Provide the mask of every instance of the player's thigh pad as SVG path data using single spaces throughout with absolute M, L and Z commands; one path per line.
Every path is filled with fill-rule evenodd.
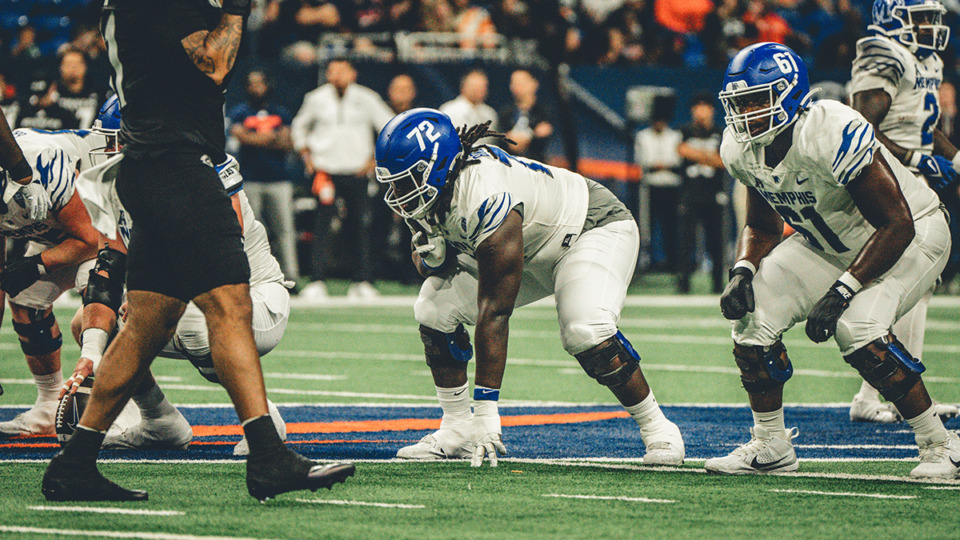
M 755 297 L 755 310 L 733 323 L 732 337 L 737 344 L 755 346 L 769 346 L 775 343 L 783 333 L 799 322 L 804 320 L 815 303 L 823 296 L 842 273 L 844 268 L 838 261 L 831 261 L 818 252 L 807 246 L 799 235 L 793 235 L 774 248 L 762 261 L 752 283 Z
M 282 338 L 289 319 L 290 305 L 290 297 L 289 292 L 281 283 L 271 282 L 251 286 L 252 312 L 252 323 L 254 336 L 258 352 L 262 357 L 274 349 L 279 343 Z
M 187 353 L 192 356 L 199 357 L 210 355 L 210 348 L 207 324 L 204 315 L 194 302 L 189 302 L 177 325 L 175 335 Z
M 416 321 L 427 328 L 447 334 L 454 333 L 460 324 L 475 325 L 478 315 L 478 284 L 475 260 L 460 256 L 457 265 L 450 268 L 441 274 L 429 277 L 424 282 L 414 306 L 414 313 Z M 552 289 L 544 285 L 530 272 L 524 271 L 521 280 L 521 284 L 515 303 L 515 307 L 521 307 L 552 295 Z
M 933 294 L 933 288 L 931 288 L 908 312 L 899 318 L 893 327 L 893 333 L 912 355 L 917 359 L 922 361 L 922 352 L 925 334 L 925 328 L 927 315 L 929 304 Z
M 879 279 L 871 283 L 855 295 L 850 304 L 838 321 L 836 339 L 841 351 L 845 356 L 888 334 L 895 321 L 911 310 L 934 286 L 949 259 L 950 241 L 949 227 L 943 214 L 937 212 L 915 222 L 915 237 L 894 266 Z
M 581 235 L 556 265 L 554 272 L 554 284 L 562 344 L 565 350 L 572 355 L 577 355 L 605 341 L 617 333 L 617 326 L 629 283 L 633 276 L 639 249 L 639 233 L 634 220 L 623 220 L 590 230 Z
M 27 308 L 43 310 L 52 306 L 53 302 L 62 295 L 65 290 L 74 289 L 79 293 L 86 286 L 90 271 L 94 266 L 96 259 L 94 258 L 79 264 L 65 267 L 46 273 L 36 282 L 15 297 L 11 298 L 11 302 Z M 50 247 L 30 242 L 25 256 L 29 257 L 40 253 Z

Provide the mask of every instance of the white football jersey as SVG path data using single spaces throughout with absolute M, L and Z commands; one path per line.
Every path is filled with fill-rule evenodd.
M 57 214 L 67 205 L 74 193 L 77 174 L 89 166 L 88 151 L 96 145 L 94 138 L 102 145 L 102 136 L 83 130 L 48 131 L 31 129 L 16 129 L 13 134 L 27 161 L 38 176 L 39 180 L 46 189 L 52 204 L 47 217 L 42 221 L 36 221 L 29 218 L 24 207 L 12 199 L 0 218 L 0 235 L 13 238 L 25 238 L 48 246 L 57 245 L 68 236 L 56 218 Z
M 931 154 L 933 147 L 933 133 L 940 115 L 939 90 L 942 80 L 943 62 L 935 52 L 922 61 L 901 44 L 885 36 L 871 36 L 858 40 L 857 45 L 857 55 L 852 67 L 851 95 L 867 90 L 882 89 L 893 98 L 888 112 L 879 130 L 893 142 L 908 150 Z
M 228 155 L 226 165 L 219 167 L 219 175 L 224 187 L 229 195 L 239 194 L 241 212 L 243 219 L 243 236 L 244 250 L 247 256 L 251 274 L 250 285 L 256 285 L 261 283 L 276 282 L 280 283 L 284 281 L 284 276 L 278 262 L 271 253 L 266 228 L 257 220 L 246 196 L 242 189 L 242 177 L 239 170 L 239 164 L 233 156 Z
M 845 187 L 847 183 L 856 178 L 873 159 L 875 152 L 880 151 L 894 173 L 915 220 L 938 210 L 939 200 L 934 192 L 897 160 L 876 139 L 872 126 L 854 109 L 833 100 L 821 100 L 810 106 L 796 121 L 791 147 L 783 161 L 772 169 L 764 164 L 764 147 L 736 142 L 729 127 L 724 133 L 720 156 L 731 175 L 745 185 L 756 188 L 782 218 L 815 248 L 846 260 L 856 255 L 875 230 L 861 214 Z
M 585 177 L 567 170 L 553 167 L 534 161 L 513 156 L 496 147 L 484 146 L 469 157 L 480 161 L 463 169 L 454 186 L 451 207 L 441 228 L 447 242 L 465 254 L 474 257 L 477 247 L 497 230 L 512 209 L 517 209 L 523 217 L 522 226 L 525 265 L 554 264 L 583 229 L 588 207 L 588 189 Z

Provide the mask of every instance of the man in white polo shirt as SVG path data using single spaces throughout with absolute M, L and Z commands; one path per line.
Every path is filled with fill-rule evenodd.
M 336 196 L 342 199 L 347 213 L 342 229 L 350 238 L 348 245 L 357 246 L 348 295 L 355 298 L 369 298 L 378 294 L 370 282 L 373 278 L 373 267 L 370 246 L 371 205 L 368 190 L 369 177 L 374 167 L 374 142 L 379 131 L 393 115 L 389 107 L 375 91 L 355 83 L 357 72 L 348 60 L 339 58 L 329 61 L 326 71 L 327 83 L 308 93 L 291 126 L 292 143 L 303 160 L 307 174 L 314 178 L 314 193 L 319 197 L 319 202 L 312 253 L 312 281 L 300 294 L 306 298 L 321 299 L 327 297 L 324 281 L 329 252 L 330 226 Z

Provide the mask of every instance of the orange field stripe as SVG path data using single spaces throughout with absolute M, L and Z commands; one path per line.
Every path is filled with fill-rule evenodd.
M 334 444 L 367 443 L 411 443 L 417 441 L 412 439 L 398 440 L 371 440 L 359 439 L 355 440 L 341 439 L 332 439 L 328 440 L 316 439 L 311 440 L 289 440 L 285 442 L 288 444 Z M 236 440 L 231 441 L 192 441 L 189 446 L 225 445 L 236 445 Z
M 13 449 L 32 448 L 57 448 L 61 445 L 55 442 L 51 443 L 23 443 L 15 442 L 13 443 L 6 443 L 0 444 L 0 449 L 4 449 L 9 448 Z
M 335 422 L 317 422 L 287 423 L 287 432 L 292 434 L 315 433 L 346 433 L 392 431 L 417 431 L 439 429 L 439 419 L 398 419 L 396 420 L 378 420 Z M 627 411 L 604 411 L 598 412 L 537 415 L 505 416 L 501 417 L 502 427 L 561 424 L 588 422 L 629 417 Z M 242 435 L 242 428 L 238 425 L 230 426 L 193 426 L 194 436 L 199 437 Z

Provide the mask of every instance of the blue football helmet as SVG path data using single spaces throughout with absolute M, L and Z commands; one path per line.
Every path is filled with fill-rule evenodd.
M 462 153 L 463 147 L 458 134 L 450 118 L 438 110 L 426 108 L 417 108 L 400 114 L 391 119 L 381 131 L 378 137 L 375 150 L 376 164 L 376 175 L 379 182 L 390 185 L 384 199 L 393 211 L 406 219 L 420 219 L 426 216 L 450 182 L 449 174 L 453 166 Z
M 120 152 L 121 148 L 118 138 L 121 124 L 120 104 L 117 95 L 113 95 L 104 102 L 99 111 L 97 118 L 94 122 L 91 131 L 104 137 L 103 145 L 92 149 L 89 153 L 92 164 L 97 165 L 112 156 Z
M 936 51 L 941 51 L 946 48 L 950 32 L 949 27 L 942 24 L 942 18 L 947 9 L 937 0 L 874 0 L 872 11 L 872 24 L 868 29 L 897 41 L 922 58 Z
M 738 52 L 728 65 L 719 97 L 726 113 L 725 120 L 737 141 L 743 143 L 750 142 L 763 146 L 767 145 L 781 132 L 793 123 L 809 101 L 810 91 L 807 70 L 801 58 L 788 47 L 775 43 L 760 43 L 745 48 Z

